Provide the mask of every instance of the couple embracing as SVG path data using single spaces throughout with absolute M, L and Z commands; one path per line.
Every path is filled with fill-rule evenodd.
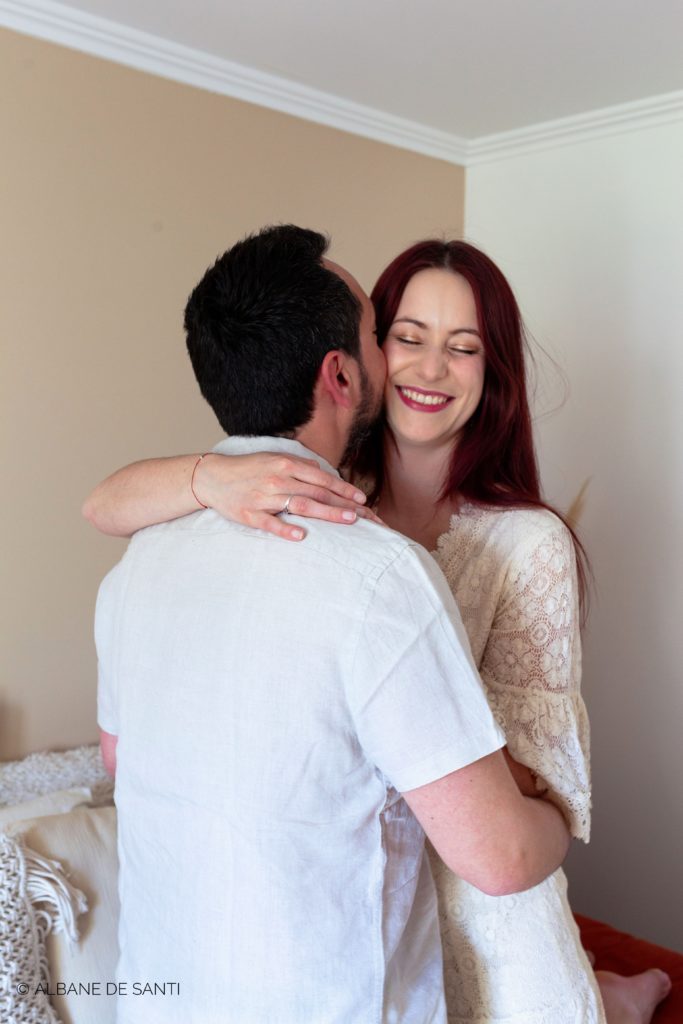
M 126 555 L 101 585 L 95 622 L 99 665 L 98 714 L 105 760 L 117 779 L 121 907 L 118 982 L 176 980 L 180 993 L 168 998 L 119 996 L 116 1020 L 125 1024 L 432 1024 L 506 1021 L 526 1024 L 647 1023 L 668 982 L 656 971 L 631 979 L 593 975 L 573 924 L 561 868 L 571 834 L 587 839 L 589 820 L 588 728 L 579 690 L 580 548 L 568 526 L 540 499 L 525 386 L 521 322 L 504 275 L 481 252 L 464 243 L 423 242 L 395 259 L 379 279 L 370 302 L 350 273 L 328 260 L 323 236 L 294 226 L 270 227 L 236 244 L 206 272 L 185 307 L 186 342 L 199 385 L 227 436 L 210 454 L 135 464 L 103 482 L 86 504 L 86 515 L 108 533 L 135 534 Z

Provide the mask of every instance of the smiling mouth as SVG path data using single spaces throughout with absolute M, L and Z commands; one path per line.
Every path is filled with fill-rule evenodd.
M 396 386 L 396 389 L 403 402 L 409 407 L 420 411 L 435 412 L 444 408 L 453 401 L 453 397 L 436 392 L 428 392 L 416 389 Z

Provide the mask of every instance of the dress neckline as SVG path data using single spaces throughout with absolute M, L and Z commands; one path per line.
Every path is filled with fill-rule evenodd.
M 456 520 L 466 515 L 471 515 L 481 510 L 482 506 L 473 503 L 469 501 L 463 501 L 457 510 L 451 514 L 447 527 L 437 538 L 433 548 L 428 552 L 434 557 L 438 556 L 441 552 L 454 529 Z

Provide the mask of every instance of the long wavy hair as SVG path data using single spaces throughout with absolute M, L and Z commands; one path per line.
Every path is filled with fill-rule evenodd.
M 485 357 L 484 387 L 479 406 L 464 427 L 453 450 L 448 471 L 440 497 L 441 502 L 457 497 L 489 506 L 504 508 L 545 508 L 559 517 L 570 531 L 575 546 L 581 608 L 585 610 L 588 586 L 589 566 L 585 551 L 572 526 L 563 515 L 542 498 L 529 406 L 525 364 L 526 339 L 520 311 L 508 281 L 493 261 L 477 248 L 463 241 L 426 240 L 415 244 L 395 258 L 379 277 L 371 296 L 376 311 L 378 342 L 382 345 L 395 318 L 405 288 L 415 274 L 425 269 L 438 268 L 462 275 L 472 288 Z M 377 500 L 385 483 L 384 445 L 394 442 L 390 427 L 383 416 L 355 461 L 354 472 L 372 479 L 375 485 L 369 500 Z

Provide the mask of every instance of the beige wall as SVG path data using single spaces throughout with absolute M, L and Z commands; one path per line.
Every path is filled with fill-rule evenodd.
M 412 240 L 433 233 L 461 232 L 465 178 L 461 168 L 200 90 L 170 82 L 7 31 L 0 31 L 0 232 L 3 447 L 3 664 L 0 697 L 0 760 L 43 748 L 59 748 L 95 739 L 95 659 L 90 630 L 98 580 L 121 555 L 123 543 L 98 536 L 80 517 L 80 502 L 94 483 L 118 465 L 138 457 L 204 449 L 221 436 L 212 414 L 200 398 L 184 350 L 180 319 L 187 293 L 209 263 L 241 234 L 270 221 L 292 221 L 331 232 L 335 255 L 368 286 L 387 260 Z

